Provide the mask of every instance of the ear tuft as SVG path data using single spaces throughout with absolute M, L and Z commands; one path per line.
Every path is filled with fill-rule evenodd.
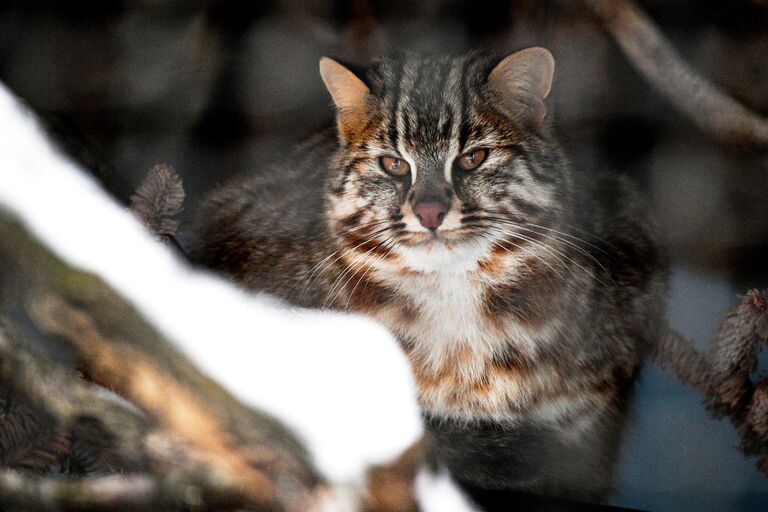
M 546 112 L 545 100 L 551 89 L 555 66 L 554 58 L 547 49 L 539 47 L 532 47 L 514 53 L 507 56 L 496 65 L 489 75 L 489 85 L 498 96 L 501 103 L 508 115 L 534 129 L 540 128 L 543 123 Z

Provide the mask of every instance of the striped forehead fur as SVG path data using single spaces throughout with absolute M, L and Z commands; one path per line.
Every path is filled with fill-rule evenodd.
M 557 146 L 538 134 L 529 132 L 501 113 L 486 85 L 488 75 L 496 60 L 487 54 L 478 52 L 459 56 L 422 57 L 407 53 L 401 58 L 376 60 L 361 76 L 370 88 L 370 110 L 377 123 L 361 140 L 353 141 L 341 155 L 341 160 L 355 162 L 353 166 L 348 165 L 330 202 L 331 219 L 365 206 L 369 211 L 363 220 L 369 223 L 382 222 L 384 218 L 400 215 L 406 232 L 424 232 L 412 208 L 415 197 L 440 198 L 449 206 L 442 229 L 459 232 L 470 224 L 462 211 L 482 208 L 501 218 L 513 213 L 519 217 L 530 216 L 543 223 L 543 212 L 552 211 L 553 196 L 564 193 L 557 187 L 568 182 L 562 175 L 563 166 Z M 404 259 L 412 270 L 423 270 L 438 266 L 445 253 L 455 251 L 462 245 L 460 241 L 428 251 L 409 251 L 408 244 L 392 242 L 392 251 L 409 255 Z M 456 160 L 462 151 L 490 147 L 484 167 L 472 177 L 457 178 Z M 380 169 L 379 157 L 384 155 L 394 156 L 408 163 L 409 173 L 405 181 L 386 176 Z M 472 243 L 483 245 L 486 253 L 494 240 L 508 231 L 509 223 L 501 222 L 490 237 L 474 237 Z M 416 254 L 424 255 L 424 264 L 413 264 Z
M 407 54 L 398 59 L 380 59 L 371 65 L 366 75 L 366 81 L 371 84 L 371 92 L 385 104 L 389 120 L 387 137 L 395 147 L 399 142 L 409 144 L 416 142 L 420 145 L 446 144 L 453 140 L 459 140 L 459 146 L 463 146 L 468 133 L 471 110 L 471 96 L 476 94 L 491 68 L 493 60 L 489 55 L 478 53 L 452 57 L 447 56 L 427 57 Z

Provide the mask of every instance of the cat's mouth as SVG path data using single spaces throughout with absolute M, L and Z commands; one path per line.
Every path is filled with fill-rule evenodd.
M 406 231 L 406 237 L 400 242 L 404 245 L 413 247 L 420 246 L 424 247 L 435 246 L 451 246 L 457 243 L 465 241 L 472 237 L 464 231 L 459 229 L 448 229 L 450 230 L 410 231 Z

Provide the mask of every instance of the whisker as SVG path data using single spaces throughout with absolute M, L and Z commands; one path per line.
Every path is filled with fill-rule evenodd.
M 315 273 L 317 272 L 324 263 L 335 255 L 339 253 L 340 250 L 336 250 L 331 253 L 318 263 L 311 268 L 309 276 L 304 280 L 304 284 L 301 291 L 299 293 L 299 297 L 302 297 L 307 288 L 309 284 L 313 282 Z M 297 286 L 303 281 L 298 281 L 293 287 Z
M 382 246 L 389 242 L 393 242 L 390 246 L 385 248 L 386 252 L 383 254 L 378 256 L 374 262 L 370 265 L 368 265 L 366 270 L 358 279 L 356 283 L 350 292 L 347 302 L 344 309 L 348 311 L 350 302 L 357 288 L 362 280 L 374 269 L 376 264 L 384 258 L 389 256 L 396 245 L 396 242 L 393 240 L 394 236 L 391 236 L 382 243 Z M 366 289 L 364 287 L 363 291 Z
M 343 290 L 354 277 L 354 269 L 357 264 L 365 261 L 374 256 L 367 256 L 373 251 L 380 247 L 384 243 L 385 243 L 393 238 L 391 236 L 383 241 L 376 244 L 365 252 L 363 255 L 358 255 L 335 280 L 327 295 L 326 300 L 323 304 L 322 309 L 325 309 L 331 295 L 338 286 L 335 296 L 331 299 L 330 304 L 333 304 Z M 351 273 L 351 274 L 345 283 L 341 283 L 345 276 Z M 365 242 L 373 241 L 370 239 Z
M 565 253 L 550 245 L 542 242 L 538 242 L 531 238 L 516 232 L 514 235 L 519 237 L 541 247 L 544 250 L 554 255 L 564 267 L 568 268 L 572 275 L 575 277 L 576 275 L 570 267 L 563 262 L 561 258 L 563 258 L 577 267 L 602 285 L 607 287 L 607 284 L 598 277 L 590 270 L 574 260 L 567 255 Z
M 524 247 L 514 243 L 513 241 L 508 238 L 509 236 L 516 237 L 544 250 L 550 254 L 564 267 L 569 269 L 574 276 L 573 271 L 566 265 L 553 253 L 546 247 L 532 239 L 521 236 L 518 233 L 506 232 L 495 226 L 489 226 L 489 228 L 493 229 L 500 234 L 503 241 L 509 243 L 511 243 L 522 250 L 529 252 L 541 262 L 551 269 L 555 273 L 565 282 L 565 276 L 558 271 L 554 266 L 534 252 Z M 502 246 L 505 250 L 511 254 L 515 254 L 510 251 Z
M 341 255 L 335 259 L 333 263 L 344 257 L 348 253 L 353 253 L 358 248 L 368 243 L 372 242 L 374 237 L 389 229 L 393 229 L 393 226 L 389 226 L 374 233 L 368 238 L 351 249 L 344 249 Z M 349 271 L 352 266 L 357 263 L 358 259 L 357 257 L 352 265 L 348 266 L 334 281 L 326 297 L 326 301 L 337 285 Z M 365 253 L 366 254 L 376 249 L 379 244 L 376 244 Z M 325 301 L 322 307 L 325 308 Z
M 569 238 L 574 240 L 585 244 L 605 254 L 610 254 L 604 248 L 592 243 L 587 240 L 580 237 L 545 226 L 540 225 L 526 221 L 526 224 L 537 228 L 552 232 L 560 236 L 565 238 Z M 598 238 L 593 235 L 592 236 L 596 239 L 604 243 L 609 244 L 609 243 Z
M 368 255 L 378 247 L 381 243 L 377 243 L 361 255 L 357 255 L 351 263 L 347 265 L 343 272 L 335 279 L 333 284 L 329 290 L 325 301 L 322 308 L 325 308 L 327 302 L 338 286 L 338 291 L 331 301 L 331 305 L 333 303 L 346 285 L 354 276 L 355 266 L 360 262 L 362 262 L 367 259 Z M 347 281 L 342 284 L 342 280 L 349 274 L 351 274 Z
M 343 257 L 346 252 L 355 250 L 369 241 L 365 240 L 353 248 L 344 248 L 338 249 L 325 258 L 311 269 L 310 274 L 305 281 L 299 296 L 303 296 L 308 286 L 321 277 L 323 273 L 333 266 L 337 261 Z M 358 233 L 360 231 L 389 222 L 389 220 L 380 220 L 350 229 L 342 231 L 337 237 L 333 237 L 332 240 L 335 241 L 346 235 Z M 368 235 L 370 237 L 372 237 L 398 225 L 386 227 Z M 340 252 L 342 252 L 338 257 L 329 263 L 320 271 L 320 267 L 329 259 Z
M 533 229 L 522 226 L 516 226 L 520 229 L 523 229 L 539 235 L 548 236 L 572 248 L 585 256 L 596 264 L 602 271 L 609 280 L 613 281 L 609 271 L 596 257 L 581 247 L 571 242 L 556 235 L 542 233 Z
M 526 220 L 525 223 L 540 228 L 555 232 L 566 237 L 571 238 L 589 245 L 602 252 L 607 253 L 605 249 L 584 239 L 569 233 L 562 232 L 549 227 L 538 225 L 530 222 Z M 564 221 L 560 221 L 568 227 L 610 247 L 615 249 L 616 247 L 608 241 L 591 232 L 584 230 L 573 224 Z M 493 214 L 504 216 L 509 214 L 503 210 L 489 209 L 483 209 L 482 211 Z
M 485 237 L 491 244 L 513 255 L 515 254 L 506 247 L 499 242 L 491 238 Z M 518 249 L 527 252 L 533 252 L 522 246 L 510 240 L 505 241 L 511 244 Z M 534 273 L 530 266 L 529 266 L 525 260 L 521 262 L 532 275 Z M 558 272 L 552 267 L 551 267 L 553 271 Z M 542 260 L 540 260 L 546 264 L 548 263 Z
M 505 218 L 488 216 L 483 220 L 488 220 L 512 226 L 516 228 L 528 231 L 532 233 L 548 237 L 573 248 L 581 253 L 596 263 L 602 270 L 609 279 L 611 279 L 610 274 L 606 268 L 591 254 L 582 248 L 571 242 L 553 234 L 549 234 L 540 232 Z M 563 258 L 575 265 L 605 286 L 606 284 L 596 275 L 590 270 L 571 258 L 566 254 L 556 248 L 546 244 L 543 245 L 558 253 Z M 525 235 L 520 234 L 520 238 L 525 237 Z
M 493 217 L 487 217 L 486 219 L 502 223 L 513 226 L 518 229 L 529 231 L 529 232 L 551 238 L 555 240 L 571 247 L 593 261 L 605 274 L 611 281 L 610 273 L 598 259 L 583 248 L 568 240 L 562 238 L 554 234 L 541 232 L 536 230 L 503 218 Z M 563 256 L 570 260 L 564 253 Z M 545 227 L 539 226 L 544 229 L 549 229 Z M 574 260 L 573 263 L 579 266 Z M 601 249 L 601 251 L 606 252 Z

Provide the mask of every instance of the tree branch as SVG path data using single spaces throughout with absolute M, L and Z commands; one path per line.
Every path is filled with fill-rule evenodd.
M 756 370 L 758 355 L 762 347 L 768 346 L 768 291 L 749 290 L 742 298 L 740 302 L 730 310 L 721 322 L 715 337 L 706 353 L 698 351 L 693 343 L 674 330 L 668 329 L 657 346 L 654 355 L 655 362 L 662 368 L 672 372 L 682 381 L 701 393 L 711 414 L 717 418 L 728 416 L 742 438 L 740 447 L 745 454 L 758 456 L 758 469 L 768 474 L 768 371 L 753 383 L 751 373 Z
M 0 269 L 0 311 L 13 326 L 24 326 L 25 331 L 59 344 L 74 354 L 85 373 L 98 384 L 114 390 L 142 408 L 159 427 L 179 437 L 210 467 L 223 486 L 237 489 L 254 505 L 265 509 L 302 510 L 321 482 L 301 444 L 278 422 L 245 406 L 197 369 L 127 303 L 97 277 L 73 269 L 60 261 L 27 234 L 23 227 L 0 211 Z M 74 388 L 75 395 L 63 395 L 52 388 L 56 380 L 32 379 L 22 374 L 12 360 L 5 359 L 3 368 L 15 382 L 28 382 L 31 397 L 44 403 L 54 416 L 64 418 L 81 415 L 86 411 L 99 416 L 93 409 L 105 402 L 88 401 L 82 385 Z M 137 436 L 147 428 L 136 416 L 122 414 L 139 429 Z
M 29 476 L 17 471 L 2 471 L 0 475 L 0 504 L 10 507 L 27 508 L 33 503 L 35 510 L 61 511 L 66 510 L 155 510 L 164 508 L 177 510 L 183 507 L 240 507 L 247 503 L 240 489 L 229 487 L 200 475 L 186 475 L 160 476 L 145 474 L 57 479 Z
M 658 92 L 668 99 L 674 106 L 688 117 L 700 128 L 724 144 L 749 149 L 768 150 L 768 120 L 756 114 L 726 94 L 686 63 L 648 16 L 630 0 L 582 0 L 583 4 L 593 13 L 613 36 L 628 59 Z

